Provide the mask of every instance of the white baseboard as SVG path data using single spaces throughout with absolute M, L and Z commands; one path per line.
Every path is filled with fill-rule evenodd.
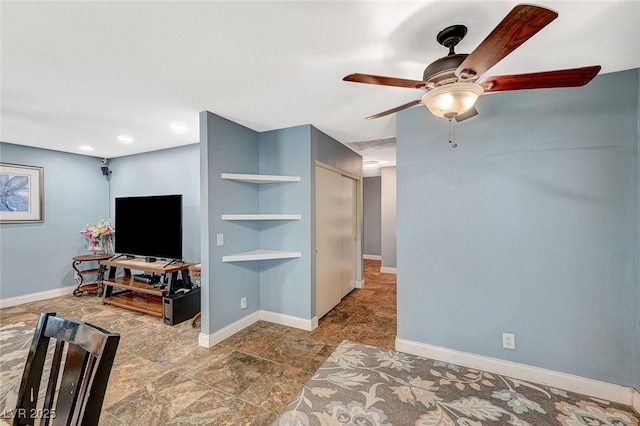
M 381 256 L 379 255 L 375 255 L 363 254 L 363 259 L 370 260 L 382 260 Z
M 396 338 L 395 350 L 428 358 L 447 362 L 524 380 L 612 401 L 634 407 L 637 411 L 640 404 L 640 394 L 633 388 L 555 371 L 519 363 L 474 354 L 404 339 Z
M 5 308 L 23 304 L 26 303 L 44 300 L 64 295 L 72 294 L 73 290 L 78 286 L 72 285 L 59 288 L 25 295 L 2 299 L 0 299 L 0 308 Z
M 365 280 L 363 276 L 362 280 L 358 281 L 353 281 L 353 288 L 361 289 L 364 288 L 364 284 Z
M 306 319 L 278 313 L 262 310 L 258 310 L 234 322 L 211 334 L 200 333 L 198 337 L 198 345 L 208 348 L 213 346 L 256 322 L 260 320 L 310 331 L 318 327 L 318 318 Z
M 313 329 L 317 328 L 317 324 L 318 320 L 316 316 L 314 319 L 307 319 L 264 310 L 260 310 L 260 319 L 266 321 L 277 324 L 283 325 L 300 329 L 308 331 L 312 331 Z M 315 327 L 314 325 L 314 321 L 315 319 Z
M 381 266 L 380 268 L 380 272 L 383 273 L 393 274 L 397 274 L 397 271 L 395 267 L 385 267 Z
M 260 319 L 260 311 L 256 311 L 234 322 L 211 334 L 200 333 L 198 339 L 199 345 L 208 348 L 213 346 L 256 322 Z

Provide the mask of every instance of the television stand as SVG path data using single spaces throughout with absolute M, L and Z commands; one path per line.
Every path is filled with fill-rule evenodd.
M 178 286 L 178 280 L 182 279 L 183 287 L 191 288 L 188 268 L 194 263 L 180 262 L 174 263 L 168 266 L 164 266 L 158 262 L 154 263 L 146 262 L 143 258 L 127 259 L 115 259 L 101 260 L 101 264 L 108 268 L 107 276 L 104 280 L 103 304 L 107 304 L 163 318 L 163 298 L 175 294 Z M 169 278 L 166 288 L 155 287 L 153 283 L 144 282 L 137 280 L 135 275 L 131 275 L 131 270 L 141 271 L 145 273 L 140 275 L 150 275 L 165 276 Z M 116 276 L 119 269 L 124 271 L 124 276 Z
M 141 274 L 137 274 L 133 275 L 133 276 L 134 281 L 145 282 L 143 283 L 152 284 L 158 284 L 160 281 L 162 277 L 160 275 L 143 273 Z

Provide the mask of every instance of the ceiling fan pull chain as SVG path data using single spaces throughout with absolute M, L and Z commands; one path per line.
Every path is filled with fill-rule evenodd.
M 455 122 L 453 118 L 449 118 L 450 128 L 450 132 L 449 143 L 451 148 L 455 148 L 458 146 L 455 141 Z

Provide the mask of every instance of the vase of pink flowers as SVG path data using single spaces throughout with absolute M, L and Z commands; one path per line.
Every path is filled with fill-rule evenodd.
M 88 223 L 81 232 L 89 241 L 89 245 L 88 250 L 96 254 L 100 252 L 104 252 L 107 254 L 113 254 L 113 236 L 114 230 L 110 219 L 102 219 L 96 223 Z

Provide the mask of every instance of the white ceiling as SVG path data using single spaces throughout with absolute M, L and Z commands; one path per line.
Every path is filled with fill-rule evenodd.
M 261 132 L 309 123 L 345 144 L 395 136 L 395 115 L 369 121 L 363 118 L 422 96 L 419 90 L 342 82 L 344 75 L 357 72 L 421 80 L 424 67 L 448 52 L 434 40 L 437 33 L 446 26 L 461 23 L 468 26 L 468 35 L 456 49 L 458 53 L 470 53 L 518 2 L 508 1 L 432 1 L 410 2 L 388 1 L 256 1 L 252 2 L 184 1 L 81 1 L 15 2 L 1 1 L 1 126 L 0 141 L 109 158 L 194 143 L 199 140 L 198 112 L 208 110 Z M 640 1 L 548 1 L 543 4 L 558 11 L 560 17 L 489 71 L 486 75 L 524 73 L 602 64 L 602 74 L 640 66 Z M 369 149 L 363 152 L 367 158 L 395 161 L 394 150 Z M 131 135 L 133 143 L 118 143 L 118 135 Z M 93 152 L 80 151 L 81 144 L 93 147 Z M 179 132 L 173 134 L 170 125 L 177 124 Z

